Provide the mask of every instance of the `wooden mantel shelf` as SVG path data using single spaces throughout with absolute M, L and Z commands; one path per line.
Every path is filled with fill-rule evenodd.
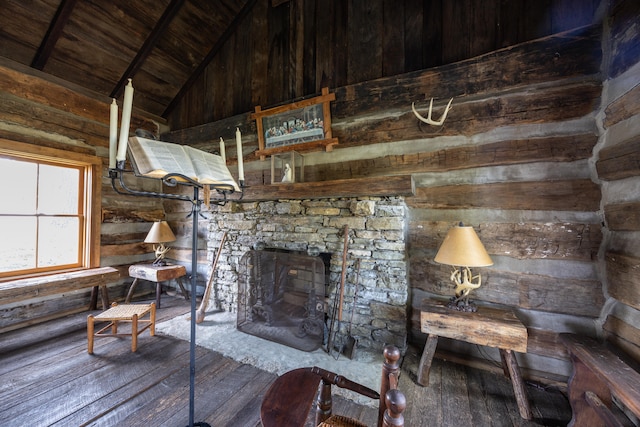
M 411 196 L 415 194 L 415 184 L 412 175 L 401 175 L 397 176 L 387 176 L 345 179 L 329 181 L 294 183 L 252 186 L 246 187 L 242 201 L 247 202 L 284 199 L 335 198 L 370 196 L 382 197 L 387 196 Z

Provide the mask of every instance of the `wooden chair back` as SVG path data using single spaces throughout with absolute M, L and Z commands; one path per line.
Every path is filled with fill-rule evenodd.
M 285 425 L 289 427 L 304 427 L 316 394 L 316 425 L 324 427 L 335 426 L 349 426 L 368 427 L 356 420 L 332 414 L 332 399 L 331 386 L 335 385 L 374 399 L 379 399 L 378 419 L 377 427 L 404 427 L 403 411 L 406 407 L 406 398 L 398 388 L 400 351 L 397 347 L 389 345 L 383 350 L 384 362 L 382 367 L 380 392 L 376 391 L 350 380 L 345 377 L 318 367 L 302 368 L 287 372 L 274 381 L 264 398 L 261 408 L 261 420 L 264 427 L 279 427 Z

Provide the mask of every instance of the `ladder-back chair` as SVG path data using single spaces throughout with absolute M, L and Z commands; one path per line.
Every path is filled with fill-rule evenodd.
M 332 413 L 332 403 L 331 386 L 335 385 L 374 399 L 379 399 L 378 418 L 377 427 L 404 426 L 403 412 L 406 406 L 405 395 L 397 388 L 400 368 L 399 366 L 400 352 L 397 347 L 389 345 L 383 350 L 384 360 L 382 370 L 380 393 L 332 372 L 317 367 L 296 369 L 288 372 L 277 378 L 266 393 L 261 406 L 261 419 L 263 427 L 304 427 L 316 395 L 316 425 L 323 427 L 349 426 L 368 427 L 359 421 Z

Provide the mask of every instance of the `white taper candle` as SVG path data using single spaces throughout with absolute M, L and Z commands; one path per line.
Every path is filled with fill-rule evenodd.
M 129 135 L 130 124 L 132 109 L 134 89 L 132 85 L 132 79 L 128 79 L 128 83 L 125 87 L 122 118 L 119 139 L 118 149 L 116 159 L 118 161 L 124 161 L 126 158 L 127 147 Z
M 226 162 L 225 143 L 222 137 L 220 137 L 220 155 L 222 158 L 223 162 L 225 162 L 226 164 Z
M 118 140 L 117 136 L 118 126 L 118 107 L 115 97 L 110 105 L 110 109 L 109 148 L 109 168 L 113 170 L 116 166 L 116 160 L 117 144 Z
M 241 133 L 239 129 L 240 128 L 236 128 L 236 137 L 238 161 L 238 171 L 239 181 L 244 181 L 243 155 L 242 148 Z

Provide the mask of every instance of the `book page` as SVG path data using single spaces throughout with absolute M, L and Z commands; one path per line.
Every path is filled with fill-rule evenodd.
M 233 178 L 226 165 L 220 156 L 185 145 L 159 141 L 137 137 L 130 137 L 128 148 L 131 155 L 131 162 L 137 175 L 160 179 L 170 173 L 178 173 L 184 175 L 201 184 L 220 185 L 227 185 L 239 192 L 240 188 Z
M 198 181 L 203 184 L 207 184 L 218 185 L 222 184 L 232 186 L 237 191 L 241 191 L 228 169 L 221 156 L 206 152 L 189 146 L 184 146 L 185 150 L 191 159 L 196 173 L 198 177 Z
M 132 163 L 138 174 L 149 177 L 156 178 L 161 178 L 170 173 L 179 173 L 197 181 L 196 173 L 191 161 L 184 149 L 182 145 L 136 137 L 129 138 L 129 149 L 131 156 Z

